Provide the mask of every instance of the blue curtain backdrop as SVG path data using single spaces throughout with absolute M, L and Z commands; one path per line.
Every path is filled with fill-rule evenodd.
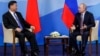
M 43 37 L 50 34 L 50 32 L 54 31 L 58 31 L 62 34 L 64 35 L 68 35 L 68 33 L 69 35 L 68 30 L 62 21 L 61 17 L 62 15 L 63 8 L 65 0 L 38 0 L 39 11 L 41 24 L 42 31 L 37 34 L 36 37 L 39 45 L 42 45 L 44 42 L 43 38 L 45 38 Z M 79 6 L 79 4 L 85 2 L 88 7 L 88 11 L 92 12 L 94 14 L 95 20 L 100 20 L 100 0 L 95 1 L 93 0 L 77 0 L 78 4 Z M 2 23 L 1 25 L 2 21 L 2 16 L 7 10 L 8 12 L 8 7 L 7 6 L 9 5 L 7 5 L 10 0 L 0 0 L 0 46 L 4 45 L 3 44 L 3 38 Z M 25 19 L 26 10 L 27 2 L 27 0 L 16 0 L 18 3 L 18 12 L 19 10 L 22 14 Z M 100 25 L 99 27 L 99 37 L 100 37 Z M 99 42 L 100 42 L 100 38 L 99 38 Z

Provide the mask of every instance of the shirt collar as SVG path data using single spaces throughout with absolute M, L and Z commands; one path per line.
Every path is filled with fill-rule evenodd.
M 81 14 L 84 15 L 85 15 L 86 11 Z
M 13 11 L 9 10 L 9 11 L 13 16 L 14 12 Z

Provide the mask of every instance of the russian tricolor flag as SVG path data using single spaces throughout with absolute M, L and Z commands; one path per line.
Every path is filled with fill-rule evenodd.
M 76 14 L 78 10 L 78 7 L 77 0 L 65 0 L 64 8 L 63 12 L 62 19 L 65 25 L 69 28 L 72 26 L 74 19 L 75 12 Z

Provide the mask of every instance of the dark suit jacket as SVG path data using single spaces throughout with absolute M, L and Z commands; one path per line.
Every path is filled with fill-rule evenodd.
M 84 20 L 83 25 L 85 24 L 87 27 L 88 28 L 83 30 L 85 31 L 90 31 L 90 28 L 95 26 L 95 23 L 93 14 L 87 11 L 86 12 L 84 16 Z M 75 25 L 76 29 L 75 31 L 80 31 L 80 27 L 81 19 L 81 15 L 82 14 L 78 13 L 75 15 L 75 19 L 73 24 Z
M 5 27 L 9 29 L 10 28 L 14 29 L 18 27 L 19 27 L 17 23 L 9 11 L 7 12 L 2 16 L 3 18 L 3 23 Z M 23 29 L 28 28 L 30 28 L 30 24 L 25 21 L 22 16 L 20 12 L 16 12 L 17 15 L 21 24 L 23 28 Z

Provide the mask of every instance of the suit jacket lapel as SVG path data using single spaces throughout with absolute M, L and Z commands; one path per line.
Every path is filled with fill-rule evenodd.
M 10 19 L 11 17 L 11 21 L 13 24 L 17 24 L 17 23 L 14 18 L 11 14 L 12 13 L 8 12 L 9 14 Z
M 78 21 L 80 25 L 81 22 L 81 14 L 79 14 L 79 16 Z
M 87 11 L 84 16 L 84 20 L 83 23 L 85 23 L 87 19 L 86 16 L 87 18 Z

